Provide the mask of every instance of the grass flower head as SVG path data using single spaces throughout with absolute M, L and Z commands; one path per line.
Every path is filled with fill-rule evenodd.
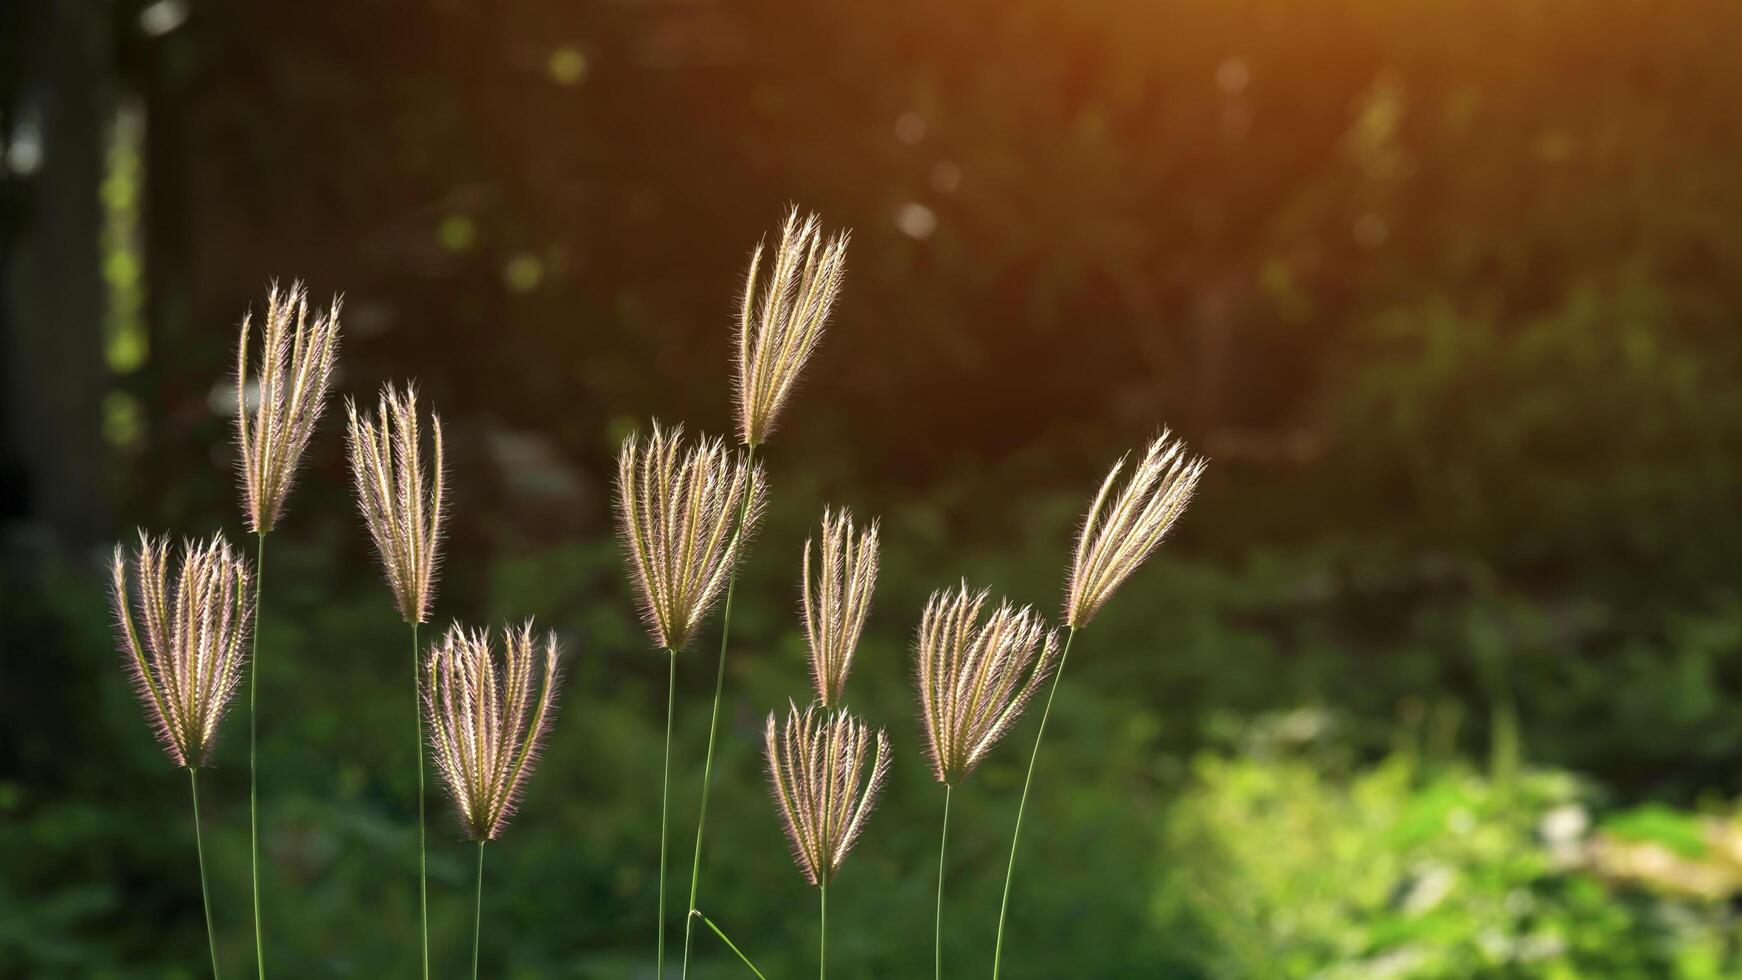
M 970 592 L 965 582 L 957 589 L 934 592 L 925 606 L 916 642 L 916 675 L 923 728 L 934 775 L 942 783 L 953 786 L 966 777 L 1010 729 L 1054 665 L 1058 650 L 1056 633 L 1048 630 L 1041 616 L 1029 606 L 1018 608 L 1002 601 L 982 623 L 981 614 L 988 597 L 987 591 Z
M 798 867 L 811 885 L 822 885 L 834 877 L 861 832 L 887 774 L 890 754 L 887 734 L 880 729 L 873 737 L 868 725 L 842 709 L 834 712 L 813 704 L 802 712 L 793 704 L 783 728 L 771 712 L 766 722 L 765 751 L 773 796 Z
M 322 413 L 339 346 L 340 302 L 336 297 L 327 313 L 310 318 L 304 284 L 296 282 L 284 293 L 274 283 L 269 292 L 262 341 L 263 352 L 257 386 L 257 409 L 250 411 L 249 342 L 253 330 L 251 312 L 241 323 L 235 382 L 238 400 L 237 433 L 247 518 L 254 533 L 265 534 L 273 530 L 292 485 L 297 465 Z
M 112 558 L 112 599 L 124 653 L 138 693 L 161 743 L 177 766 L 193 769 L 204 765 L 215 742 L 218 725 L 241 676 L 244 642 L 251 624 L 248 603 L 249 567 L 219 533 L 206 542 L 184 542 L 173 585 L 169 576 L 170 545 L 167 537 L 153 538 L 141 531 L 132 564 L 136 586 L 129 594 L 127 558 L 118 544 Z
M 742 550 L 760 520 L 766 493 L 762 468 L 747 461 L 743 452 L 728 449 L 721 440 L 702 438 L 686 446 L 681 425 L 663 429 L 656 421 L 649 438 L 630 435 L 620 449 L 616 504 L 621 534 L 645 621 L 658 647 L 674 651 L 684 649 L 722 590 Z M 741 505 L 744 509 L 743 526 L 735 526 Z
M 438 548 L 443 516 L 444 484 L 442 429 L 439 416 L 431 415 L 433 462 L 425 472 L 414 385 L 401 392 L 386 384 L 380 394 L 378 419 L 358 412 L 355 405 L 347 400 L 349 457 L 360 508 L 405 622 L 426 622 L 438 571 Z
M 825 706 L 839 704 L 862 629 L 869 612 L 878 569 L 879 526 L 875 520 L 856 535 L 851 515 L 845 510 L 833 513 L 825 509 L 822 520 L 819 560 L 813 577 L 812 540 L 806 539 L 803 570 L 803 617 L 810 653 L 811 672 L 819 700 Z
M 759 243 L 752 254 L 740 315 L 735 391 L 741 442 L 750 447 L 759 446 L 773 429 L 778 415 L 821 336 L 844 277 L 844 260 L 849 234 L 844 232 L 825 237 L 814 213 L 801 220 L 795 208 L 785 220 L 766 283 L 762 281 L 763 244 Z
M 424 705 L 435 763 L 471 840 L 495 840 L 511 817 L 525 781 L 534 766 L 543 739 L 551 722 L 557 679 L 558 648 L 554 633 L 535 638 L 530 619 L 518 629 L 503 628 L 503 656 L 498 660 L 488 631 L 469 632 L 457 624 L 431 648 L 425 667 Z
M 1207 461 L 1188 455 L 1182 443 L 1165 431 L 1155 439 L 1116 496 L 1113 488 L 1128 459 L 1122 457 L 1108 473 L 1082 524 L 1069 579 L 1065 612 L 1066 624 L 1077 629 L 1087 624 L 1116 589 L 1153 553 L 1189 502 Z

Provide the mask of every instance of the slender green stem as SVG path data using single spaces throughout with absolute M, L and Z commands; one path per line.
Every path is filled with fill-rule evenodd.
M 936 980 L 941 980 L 941 915 L 942 911 L 945 871 L 945 859 L 952 787 L 946 782 L 939 858 L 937 900 L 934 930 L 934 959 Z
M 662 793 L 659 880 L 658 921 L 657 980 L 663 980 L 663 967 L 665 922 L 664 918 L 666 883 L 668 810 L 673 717 L 675 705 L 675 680 L 677 653 L 675 649 L 668 649 L 669 664 L 668 699 Z
M 716 934 L 740 959 L 751 972 L 761 980 L 766 980 L 766 978 L 750 959 L 726 936 L 722 930 L 697 908 L 690 911 L 691 918 L 700 918 L 704 924 Z
M 203 902 L 214 980 L 218 980 L 221 976 L 216 945 L 203 849 L 203 842 L 199 809 L 199 799 L 197 779 L 197 769 L 189 766 L 188 771 L 190 779 L 196 846 Z
M 820 886 L 820 919 L 819 942 L 819 980 L 826 980 L 826 942 L 827 920 L 827 878 L 823 877 Z
M 417 748 L 419 841 L 420 907 L 423 979 L 430 980 L 427 886 L 427 855 L 425 809 L 425 777 L 423 757 L 424 740 L 422 722 L 420 660 L 418 642 L 418 624 L 411 623 L 414 708 L 416 719 L 416 742 Z
M 481 917 L 484 864 L 484 852 L 486 841 L 480 840 L 478 844 L 478 858 L 477 862 L 473 957 L 472 962 L 472 980 L 477 980 L 478 974 L 479 950 L 479 942 L 481 931 Z
M 259 646 L 261 599 L 263 588 L 265 531 L 258 534 L 257 559 L 255 569 L 256 588 L 249 687 L 250 847 L 252 903 L 257 959 L 257 978 L 265 979 L 263 936 L 260 906 L 257 770 L 257 739 L 258 717 L 256 705 L 256 691 L 260 669 Z
M 711 766 L 715 746 L 722 695 L 726 658 L 729 640 L 733 597 L 738 566 L 736 562 L 729 575 L 723 610 L 721 638 L 704 769 L 703 782 L 695 843 L 688 903 L 689 911 L 696 911 L 699 883 L 699 873 L 711 780 Z M 686 980 L 692 945 L 694 917 L 687 917 L 681 976 Z M 734 528 L 734 534 L 741 534 L 751 497 L 746 491 L 740 505 Z M 746 465 L 754 465 L 755 446 L 747 448 Z
M 1001 964 L 1001 953 L 1007 911 L 1023 815 L 1033 778 L 1036 762 L 1053 702 L 1076 630 L 1073 625 L 1069 630 L 1053 679 L 1037 733 L 1018 810 L 1001 904 L 995 944 L 993 980 L 997 980 Z

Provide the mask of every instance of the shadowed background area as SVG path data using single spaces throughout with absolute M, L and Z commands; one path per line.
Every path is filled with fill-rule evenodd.
M 790 862 L 760 771 L 761 719 L 808 691 L 798 600 L 800 548 L 827 503 L 883 517 L 884 569 L 847 698 L 895 741 L 892 783 L 830 895 L 831 976 L 928 976 L 940 789 L 928 779 L 911 699 L 911 639 L 926 595 L 963 577 L 1056 617 L 1076 522 L 1108 464 L 1169 426 L 1213 460 L 1197 500 L 1167 544 L 1075 642 L 1030 801 L 1003 976 L 1010 977 L 1718 977 L 1742 975 L 1734 909 L 1742 879 L 1742 64 L 1742 7 L 1719 0 L 1190 0 L 422 2 L 35 1 L 0 7 L 0 549 L 0 977 L 201 977 L 206 955 L 183 778 L 153 745 L 114 649 L 102 570 L 108 547 L 136 527 L 245 540 L 231 439 L 236 325 L 275 277 L 346 297 L 338 393 L 368 399 L 382 382 L 413 377 L 447 423 L 452 510 L 432 628 L 534 616 L 563 640 L 565 679 L 552 738 L 515 821 L 491 852 L 481 959 L 488 977 L 652 978 L 664 661 L 638 626 L 609 517 L 613 453 L 650 416 L 729 434 L 731 329 L 749 250 L 794 203 L 853 233 L 845 290 L 830 331 L 766 449 L 771 507 L 738 588 L 701 904 L 773 978 L 815 968 L 815 897 Z M 407 641 L 350 496 L 335 398 L 272 543 L 261 632 L 261 790 L 267 962 L 279 977 L 409 977 L 416 971 L 416 842 Z M 987 976 L 1005 849 L 1036 720 L 1032 712 L 953 800 L 944 972 Z M 249 967 L 246 721 L 233 710 L 203 791 L 220 956 L 237 976 Z M 681 907 L 718 630 L 718 615 L 680 662 L 671 877 Z M 438 976 L 460 975 L 470 950 L 472 850 L 431 786 L 431 915 Z M 748 976 L 709 935 L 697 937 L 702 980 Z

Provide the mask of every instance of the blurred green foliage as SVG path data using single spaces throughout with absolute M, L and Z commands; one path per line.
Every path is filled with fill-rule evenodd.
M 237 317 L 273 272 L 349 295 L 343 393 L 414 375 L 449 423 L 455 498 L 435 625 L 537 616 L 569 651 L 553 741 L 487 871 L 483 963 L 489 977 L 651 977 L 664 665 L 636 624 L 608 521 L 610 453 L 648 415 L 728 428 L 728 320 L 744 255 L 790 198 L 855 231 L 841 314 L 768 452 L 773 506 L 738 590 L 701 905 L 775 979 L 814 970 L 815 898 L 791 865 L 761 781 L 761 718 L 807 690 L 797 608 L 798 549 L 825 502 L 884 517 L 885 570 L 848 696 L 898 747 L 888 794 L 831 894 L 831 973 L 842 980 L 927 975 L 940 796 L 919 755 L 906 648 L 926 593 L 962 578 L 1051 611 L 1083 502 L 1110 461 L 1169 421 L 1214 464 L 1179 532 L 1076 642 L 1041 760 L 1012 907 L 1008 978 L 1742 977 L 1729 881 L 1711 834 L 1742 790 L 1742 135 L 1734 120 L 1742 7 L 1723 2 L 1114 0 L 929 3 L 565 4 L 396 1 L 189 5 L 188 21 L 161 37 L 138 36 L 139 3 L 114 4 L 116 76 L 144 102 L 148 355 L 110 391 L 143 409 L 110 469 L 116 526 L 239 534 L 223 387 Z M 267 951 L 279 977 L 410 976 L 417 937 L 409 649 L 348 498 L 331 414 L 269 552 L 260 664 Z M 98 555 L 10 560 L 2 572 L 5 658 L 0 694 L 0 978 L 201 977 L 205 956 L 184 783 L 152 744 L 113 652 Z M 953 800 L 945 975 L 987 971 L 1008 833 L 1035 720 L 1028 717 Z M 221 954 L 233 971 L 248 961 L 246 744 L 233 713 L 204 797 Z M 431 914 L 441 975 L 463 969 L 470 939 L 471 856 L 432 791 Z M 681 662 L 673 854 L 687 853 L 718 623 Z M 698 935 L 701 980 L 745 975 L 710 935 Z M 1626 871 L 1627 841 L 1662 847 L 1656 875 Z

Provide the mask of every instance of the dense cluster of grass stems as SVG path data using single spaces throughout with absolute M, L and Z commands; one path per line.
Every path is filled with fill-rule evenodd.
M 696 639 L 717 601 L 723 611 L 687 898 L 679 977 L 688 980 L 696 924 L 705 926 L 758 978 L 763 972 L 700 906 L 701 872 L 737 571 L 768 503 L 767 481 L 757 459 L 824 331 L 844 280 L 847 234 L 825 235 L 817 218 L 792 211 L 773 245 L 754 249 L 736 331 L 737 446 L 655 422 L 625 440 L 619 453 L 615 508 L 628 571 L 652 645 L 666 655 L 667 685 L 654 975 L 665 978 L 672 730 L 679 656 Z M 244 516 L 257 541 L 253 565 L 221 535 L 181 544 L 172 576 L 170 540 L 141 531 L 131 561 L 118 545 L 112 562 L 112 592 L 121 649 L 148 718 L 172 761 L 189 772 L 196 846 L 213 976 L 221 976 L 201 832 L 198 780 L 229 702 L 248 675 L 250 870 L 256 977 L 267 976 L 260 896 L 257 742 L 261 604 L 266 537 L 277 527 L 303 454 L 325 406 L 340 341 L 340 302 L 312 314 L 304 287 L 268 292 L 258 362 L 250 356 L 254 318 L 243 317 L 236 364 L 236 433 Z M 430 620 L 439 566 L 446 482 L 440 418 L 429 415 L 427 440 L 414 386 L 384 386 L 373 415 L 347 400 L 348 454 L 358 506 L 411 642 L 418 796 L 419 906 L 422 976 L 430 977 L 425 779 L 426 749 L 464 832 L 477 845 L 471 971 L 477 978 L 485 848 L 507 825 L 554 716 L 561 652 L 556 637 L 527 622 L 493 631 L 453 624 L 425 649 L 418 628 Z M 920 613 L 912 672 L 927 757 L 942 794 L 933 968 L 943 978 L 944 887 L 951 795 L 1012 727 L 1043 685 L 1047 691 L 1014 820 L 990 971 L 999 977 L 1022 824 L 1050 712 L 1075 635 L 1157 547 L 1185 508 L 1206 465 L 1164 431 L 1128 471 L 1126 458 L 1113 465 L 1086 513 L 1069 569 L 1060 627 L 1049 626 L 1043 613 L 962 583 L 934 592 Z M 867 824 L 892 761 L 891 741 L 845 707 L 846 684 L 879 574 L 879 521 L 857 524 L 846 510 L 824 508 L 817 536 L 805 542 L 800 589 L 814 700 L 766 717 L 764 752 L 775 811 L 802 877 L 818 891 L 818 977 L 826 979 L 828 889 Z

